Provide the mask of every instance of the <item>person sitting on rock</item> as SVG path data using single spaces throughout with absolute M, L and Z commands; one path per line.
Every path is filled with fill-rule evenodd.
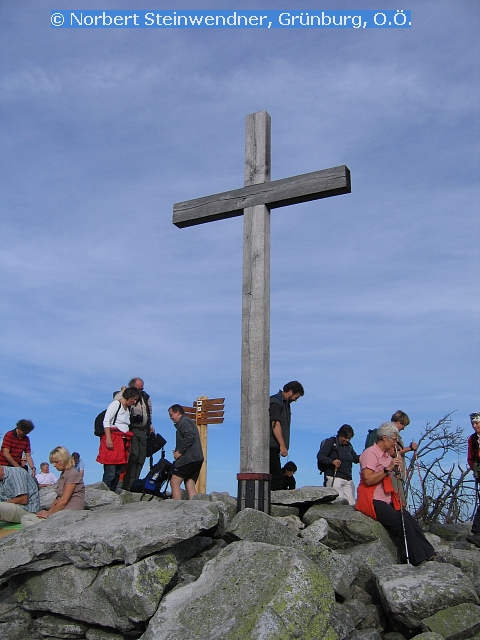
M 36 521 L 35 513 L 40 509 L 39 492 L 37 483 L 34 478 L 20 467 L 11 467 L 0 465 L 0 520 L 5 522 L 14 523 L 20 523 L 24 526 L 28 526 L 32 524 Z
M 284 490 L 292 490 L 296 488 L 296 481 L 293 474 L 297 471 L 297 465 L 293 461 L 289 461 L 281 468 L 284 476 Z
M 56 498 L 49 510 L 42 510 L 37 513 L 38 522 L 62 510 L 84 510 L 85 489 L 83 479 L 79 471 L 75 470 L 75 464 L 66 447 L 59 446 L 50 452 L 49 460 L 61 474 L 56 489 Z
M 40 465 L 41 472 L 35 475 L 37 481 L 40 488 L 45 488 L 50 486 L 56 484 L 57 480 L 55 475 L 49 471 L 49 464 L 46 462 L 42 462 Z
M 376 436 L 376 443 L 364 451 L 360 456 L 361 478 L 357 493 L 356 509 L 381 523 L 396 542 L 400 542 L 400 548 L 404 550 L 407 544 L 407 556 L 412 565 L 416 566 L 428 560 L 435 560 L 436 556 L 433 546 L 429 543 L 416 520 L 405 508 L 401 507 L 399 497 L 393 488 L 391 480 L 391 475 L 395 468 L 400 472 L 402 461 L 400 455 L 396 455 L 395 448 L 399 433 L 395 424 L 391 422 L 385 422 L 378 428 Z

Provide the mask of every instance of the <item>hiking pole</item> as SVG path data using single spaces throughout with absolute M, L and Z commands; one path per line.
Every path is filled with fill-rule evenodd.
M 339 459 L 338 452 L 336 446 L 336 442 L 335 442 L 332 449 L 332 452 L 335 456 L 336 457 L 331 460 L 337 460 Z M 335 464 L 334 466 L 334 472 L 332 480 L 332 488 L 334 488 L 334 483 L 336 476 L 336 475 L 338 468 Z
M 416 450 L 414 453 L 414 457 L 415 459 L 418 472 L 421 484 L 422 490 L 423 492 L 423 480 L 421 475 L 419 463 L 418 458 Z
M 400 491 L 398 489 L 397 493 L 400 503 L 400 508 L 402 527 L 403 531 L 405 548 L 406 552 L 407 564 L 410 564 L 409 557 L 408 547 L 406 535 L 404 515 L 403 510 L 403 504 Z M 403 486 L 403 481 L 401 477 L 401 472 L 397 465 L 395 465 L 394 470 L 395 475 L 397 479 L 397 482 L 399 482 L 398 487 Z M 398 449 L 395 444 L 395 449 L 396 457 L 398 457 Z

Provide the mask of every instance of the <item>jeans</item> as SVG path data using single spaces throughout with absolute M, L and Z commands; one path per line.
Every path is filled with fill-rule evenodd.
M 103 465 L 104 467 L 103 481 L 108 487 L 111 491 L 115 491 L 117 487 L 120 477 L 122 471 L 124 467 L 123 463 L 122 465 Z

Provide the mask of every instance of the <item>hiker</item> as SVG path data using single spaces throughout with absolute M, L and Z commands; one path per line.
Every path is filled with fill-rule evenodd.
M 22 457 L 23 453 L 31 470 L 31 475 L 35 476 L 36 470 L 31 455 L 31 448 L 28 434 L 35 428 L 33 423 L 30 420 L 22 419 L 16 423 L 16 428 L 6 433 L 3 439 L 0 455 L 0 465 L 15 467 L 22 467 Z
M 401 469 L 401 475 L 398 480 L 396 475 L 392 477 L 392 483 L 397 494 L 399 491 L 404 503 L 406 502 L 403 485 L 407 478 L 407 468 L 405 454 L 406 453 L 411 451 L 416 452 L 419 446 L 412 440 L 410 444 L 405 446 L 401 437 L 399 434 L 397 445 L 398 453 L 402 460 Z M 391 422 L 395 424 L 399 433 L 405 429 L 410 423 L 410 418 L 406 413 L 398 409 L 391 417 Z M 373 445 L 376 441 L 376 428 L 368 431 L 364 449 L 366 449 Z
M 130 450 L 127 465 L 122 484 L 122 489 L 129 490 L 133 482 L 139 479 L 146 458 L 147 450 L 147 437 L 149 433 L 154 433 L 152 422 L 152 406 L 150 397 L 144 390 L 144 382 L 140 377 L 136 377 L 129 380 L 128 387 L 137 389 L 140 393 L 139 401 L 130 409 L 130 425 L 129 429 L 133 435 L 130 444 Z M 120 400 L 122 393 L 120 392 L 115 395 L 115 400 Z
M 51 472 L 49 470 L 49 464 L 46 462 L 42 462 L 40 466 L 41 472 L 36 474 L 35 478 L 38 482 L 39 488 L 45 488 L 56 484 L 57 480 L 56 476 Z
M 468 440 L 468 448 L 467 461 L 475 476 L 475 480 L 476 500 L 479 498 L 480 472 L 480 412 L 470 413 L 470 421 L 475 433 L 470 436 Z M 471 531 L 471 535 L 466 536 L 467 541 L 480 548 L 480 504 L 475 513 Z
M 175 461 L 171 479 L 172 499 L 182 500 L 181 487 L 183 481 L 190 500 L 196 493 L 195 483 L 197 482 L 204 459 L 199 432 L 195 422 L 186 416 L 183 407 L 178 404 L 174 404 L 168 410 L 170 419 L 174 422 L 176 430 L 176 447 L 173 453 Z
M 296 481 L 293 474 L 297 471 L 297 465 L 292 461 L 288 461 L 282 468 L 282 472 L 284 477 L 284 481 L 283 490 L 292 490 L 296 488 Z
M 320 449 L 317 455 L 318 466 L 320 470 L 323 470 L 325 475 L 324 486 L 333 488 L 337 490 L 340 498 L 346 499 L 351 506 L 355 506 L 355 486 L 352 479 L 352 463 L 359 463 L 359 457 L 350 442 L 354 435 L 353 428 L 347 424 L 343 424 L 339 429 L 336 436 L 325 439 L 321 444 Z
M 280 456 L 287 457 L 290 443 L 291 403 L 296 401 L 304 395 L 304 387 L 297 381 L 292 381 L 284 385 L 283 389 L 270 397 L 269 415 L 270 423 L 270 443 L 269 447 L 270 457 L 271 490 L 282 490 L 284 485 L 284 478 L 280 460 Z
M 39 492 L 36 480 L 19 466 L 11 467 L 0 465 L 0 521 L 15 523 L 20 523 L 24 526 L 28 526 L 36 522 L 35 513 L 40 510 Z
M 80 454 L 77 452 L 72 452 L 72 457 L 74 461 L 75 467 L 76 470 L 80 472 L 82 479 L 84 478 L 84 463 L 82 459 L 80 458 Z
M 75 468 L 75 464 L 73 458 L 65 447 L 59 446 L 51 451 L 49 458 L 50 461 L 61 474 L 56 489 L 56 498 L 49 510 L 40 510 L 36 515 L 40 521 L 62 510 L 84 510 L 85 488 L 82 476 Z
M 130 408 L 138 402 L 140 395 L 140 391 L 129 387 L 124 390 L 120 399 L 112 402 L 107 408 L 103 423 L 105 433 L 101 437 L 99 451 L 96 461 L 104 465 L 103 481 L 113 492 L 117 488 L 120 477 L 128 458 L 129 443 L 133 434 L 129 431 L 130 417 Z
M 395 446 L 398 440 L 399 432 L 394 422 L 385 422 L 377 430 L 375 444 L 364 451 L 360 456 L 361 478 L 357 493 L 356 510 L 378 521 L 384 526 L 395 541 L 403 550 L 407 544 L 407 557 L 415 567 L 428 560 L 436 560 L 435 550 L 425 537 L 417 521 L 403 506 L 401 510 L 400 500 L 392 485 L 391 478 L 396 466 L 400 472 L 401 462 L 401 457 L 395 453 Z

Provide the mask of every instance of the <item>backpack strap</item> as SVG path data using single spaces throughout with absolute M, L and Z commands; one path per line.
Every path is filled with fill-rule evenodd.
M 338 459 L 339 457 L 337 447 L 337 436 L 334 436 L 333 439 L 332 446 L 329 453 L 327 457 L 331 457 L 332 452 L 335 452 L 336 456 L 337 457 L 331 459 Z
M 119 403 L 119 407 L 116 412 L 113 420 L 112 424 L 115 424 L 118 414 L 122 405 L 120 401 L 118 401 Z
M 150 427 L 152 423 L 151 417 L 151 413 L 149 405 L 150 396 L 144 391 L 142 391 L 142 398 L 144 402 L 146 408 L 147 416 L 147 420 L 146 427 Z

